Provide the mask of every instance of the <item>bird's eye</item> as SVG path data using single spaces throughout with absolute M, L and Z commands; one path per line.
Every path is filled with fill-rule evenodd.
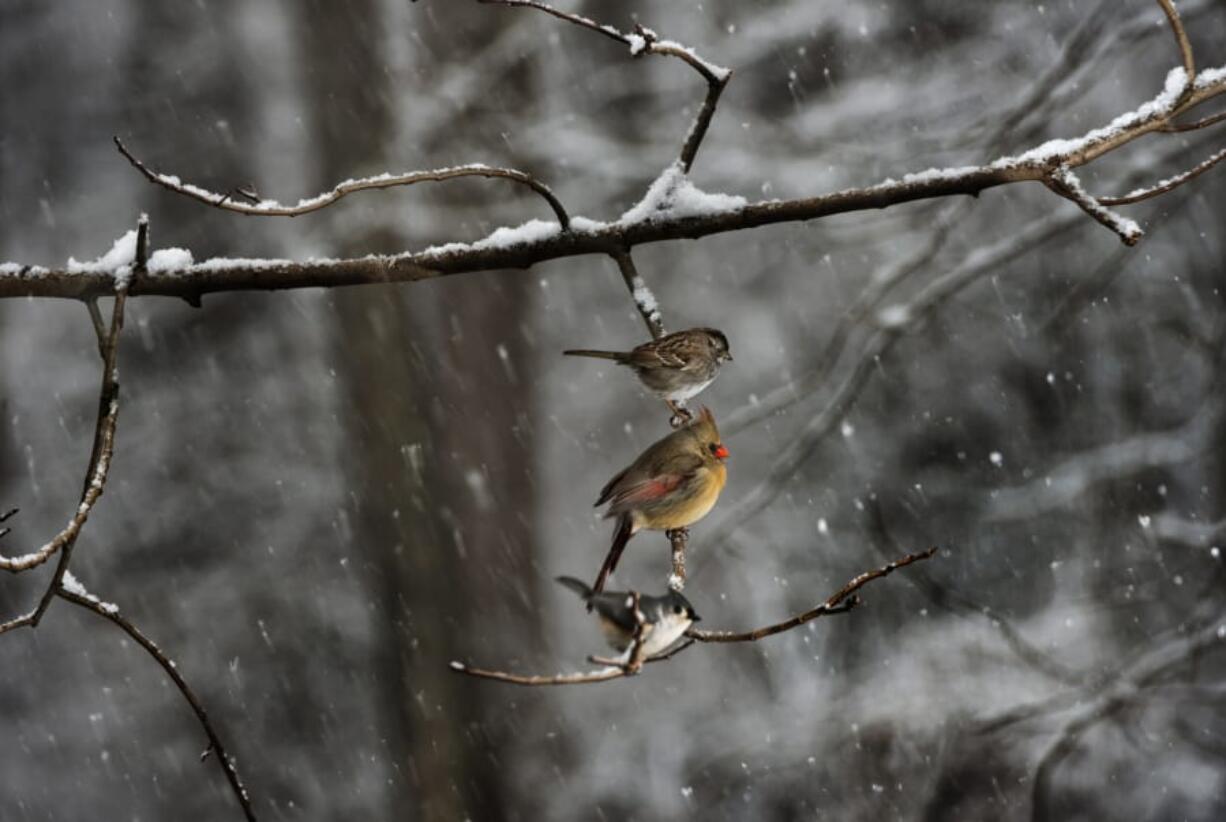
M 673 610 L 674 614 L 681 615 L 684 611 L 683 607 L 679 605 L 674 605 Z

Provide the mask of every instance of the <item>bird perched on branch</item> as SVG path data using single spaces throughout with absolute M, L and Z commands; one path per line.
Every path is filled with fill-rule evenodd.
M 677 404 L 694 397 L 714 381 L 722 364 L 733 359 L 726 336 L 721 331 L 711 328 L 695 328 L 672 333 L 624 352 L 581 349 L 565 350 L 563 355 L 609 359 L 633 369 L 641 382 L 648 390 L 668 403 L 674 414 L 689 417 Z
M 604 517 L 618 519 L 612 544 L 593 587 L 596 592 L 602 591 L 607 578 L 614 570 L 629 539 L 640 530 L 657 530 L 668 531 L 685 528 L 703 518 L 714 506 L 725 484 L 727 475 L 724 462 L 730 454 L 722 442 L 712 413 L 704 406 L 696 419 L 653 444 L 628 467 L 612 478 L 601 491 L 595 506 L 609 504 Z
M 670 591 L 662 596 L 639 596 L 638 609 L 643 618 L 642 658 L 648 658 L 664 651 L 680 638 L 691 625 L 701 619 L 687 599 L 677 591 Z M 602 632 L 610 647 L 619 652 L 627 652 L 631 647 L 639 624 L 634 611 L 634 594 L 627 592 L 597 592 L 579 580 L 571 577 L 561 576 L 556 580 L 580 596 L 597 615 Z

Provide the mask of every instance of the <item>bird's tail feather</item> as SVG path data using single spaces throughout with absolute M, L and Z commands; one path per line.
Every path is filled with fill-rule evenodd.
M 614 572 L 621 555 L 633 533 L 633 524 L 630 514 L 626 513 L 621 515 L 618 519 L 613 541 L 595 582 L 593 586 L 593 593 L 598 593 L 602 591 L 609 575 Z
M 567 576 L 559 576 L 554 579 L 560 584 L 574 592 L 584 600 L 588 600 L 594 592 L 587 584 L 576 578 Z
M 623 352 L 608 351 L 581 349 L 564 350 L 562 355 L 596 358 L 613 360 L 619 362 L 623 360 L 625 356 Z

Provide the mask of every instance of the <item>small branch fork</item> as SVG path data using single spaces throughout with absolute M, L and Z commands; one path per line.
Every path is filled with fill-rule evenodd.
M 712 120 L 720 97 L 732 75 L 732 70 L 704 60 L 694 50 L 673 41 L 661 40 L 655 31 L 637 24 L 634 32 L 627 34 L 609 25 L 601 24 L 583 16 L 562 11 L 535 0 L 477 0 L 481 4 L 529 8 L 534 9 L 595 32 L 629 47 L 632 56 L 637 57 L 646 54 L 676 57 L 692 67 L 707 82 L 708 88 L 706 96 L 686 137 L 679 156 L 682 171 L 689 173 Z
M 547 686 L 597 683 L 634 675 L 646 664 L 668 660 L 697 642 L 714 643 L 750 642 L 787 631 L 822 617 L 849 612 L 863 603 L 857 592 L 868 584 L 912 564 L 930 559 L 937 554 L 938 548 L 934 547 L 922 552 L 908 555 L 880 567 L 858 575 L 816 607 L 781 622 L 745 632 L 688 630 L 684 641 L 671 649 L 651 657 L 641 658 L 643 617 L 636 604 L 636 618 L 639 622 L 634 645 L 630 648 L 625 663 L 593 657 L 592 662 L 609 663 L 606 667 L 593 671 L 551 675 L 525 675 L 473 667 L 457 661 L 449 663 L 452 670 L 465 675 L 525 686 Z
M 128 278 L 116 278 L 113 284 L 114 302 L 109 324 L 104 320 L 95 298 L 86 299 L 86 304 L 103 363 L 102 376 L 94 438 L 79 505 L 67 526 L 50 541 L 35 551 L 19 557 L 0 556 L 0 568 L 15 574 L 36 568 L 58 554 L 58 561 L 52 578 L 33 610 L 0 624 L 0 634 L 24 627 L 37 628 L 53 598 L 58 597 L 88 610 L 119 626 L 153 657 L 174 682 L 197 716 L 210 743 L 206 753 L 214 752 L 247 819 L 253 822 L 256 818 L 236 768 L 197 697 L 171 660 L 129 620 L 120 615 L 117 608 L 88 593 L 72 575 L 69 566 L 75 544 L 90 514 L 104 491 L 114 450 L 119 407 L 119 389 L 117 362 L 119 337 L 123 328 Z M 130 273 L 140 275 L 146 273 L 149 256 L 149 227 L 147 218 L 143 215 L 138 223 L 135 254 Z M 18 512 L 14 509 L 0 516 L 0 524 Z M 0 529 L 0 538 L 9 533 L 9 528 Z

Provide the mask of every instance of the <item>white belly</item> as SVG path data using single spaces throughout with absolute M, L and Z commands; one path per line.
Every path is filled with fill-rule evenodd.
M 687 400 L 699 394 L 714 381 L 714 376 L 712 378 L 700 383 L 681 388 L 667 394 L 664 398 L 672 401 L 682 401 Z

